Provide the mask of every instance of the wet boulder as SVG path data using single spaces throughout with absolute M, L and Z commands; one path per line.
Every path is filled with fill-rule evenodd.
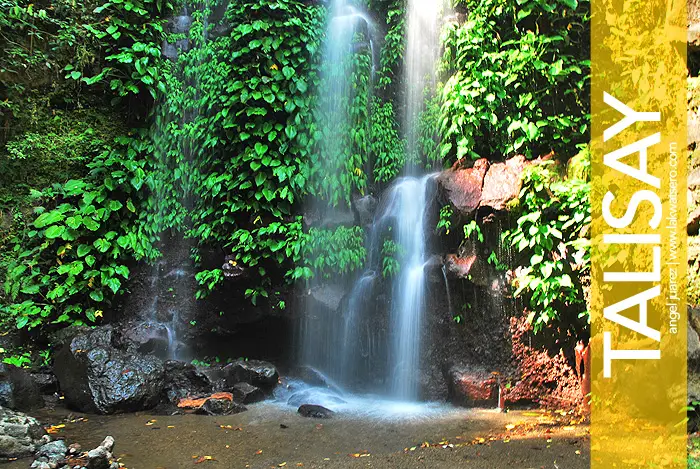
M 33 454 L 37 448 L 48 441 L 48 436 L 45 432 L 43 426 L 35 419 L 25 414 L 0 407 L 0 457 L 5 458 L 19 458 L 28 456 Z
M 165 396 L 168 402 L 175 404 L 181 399 L 190 396 L 212 394 L 214 387 L 208 376 L 191 364 L 178 361 L 168 361 L 164 363 L 164 390 Z
M 27 411 L 43 407 L 44 403 L 40 388 L 28 371 L 8 364 L 0 363 L 0 406 L 14 410 Z
M 265 399 L 265 395 L 261 389 L 248 383 L 238 383 L 233 386 L 232 393 L 236 401 L 245 404 L 249 404 L 261 401 Z
M 210 398 L 202 405 L 201 410 L 208 415 L 216 416 L 229 415 L 247 411 L 246 407 L 231 400 L 227 399 Z
M 308 418 L 325 419 L 329 419 L 333 417 L 334 412 L 320 405 L 304 404 L 299 407 L 298 412 L 301 415 Z
M 115 333 L 111 326 L 106 326 L 78 334 L 61 348 L 55 356 L 54 363 L 54 371 L 57 377 L 67 405 L 84 412 L 106 414 L 140 411 L 153 408 L 160 400 L 164 385 L 164 371 L 162 362 L 153 355 L 143 355 L 116 347 Z
M 270 392 L 277 386 L 279 379 L 279 373 L 275 366 L 271 363 L 260 360 L 244 360 L 240 359 L 225 366 L 222 371 L 227 386 L 233 387 L 236 383 L 247 383 L 257 387 L 266 392 Z

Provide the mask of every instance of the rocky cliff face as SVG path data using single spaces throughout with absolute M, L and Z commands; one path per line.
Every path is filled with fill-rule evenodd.
M 426 265 L 426 314 L 421 336 L 421 398 L 429 400 L 449 400 L 464 405 L 492 405 L 498 397 L 499 383 L 516 383 L 521 377 L 519 359 L 515 360 L 511 317 L 522 317 L 522 307 L 511 297 L 508 273 L 498 270 L 490 258 L 492 254 L 506 262 L 512 254 L 501 242 L 501 233 L 513 225 L 510 208 L 517 205 L 523 170 L 542 160 L 528 161 L 520 155 L 502 162 L 489 162 L 484 159 L 439 173 L 429 185 L 425 235 L 430 260 Z M 329 279 L 306 290 L 279 287 L 289 306 L 283 312 L 264 302 L 254 306 L 244 296 L 247 283 L 247 273 L 233 265 L 228 269 L 224 289 L 205 301 L 182 301 L 182 291 L 195 291 L 195 282 L 186 251 L 169 251 L 157 269 L 144 270 L 133 284 L 131 299 L 125 310 L 131 312 L 124 331 L 138 331 L 129 341 L 141 344 L 141 352 L 157 354 L 163 359 L 172 358 L 173 351 L 184 353 L 184 342 L 190 356 L 253 357 L 272 361 L 283 370 L 292 372 L 298 356 L 294 335 L 309 324 L 300 305 L 313 304 L 316 313 L 336 318 L 340 327 L 349 313 L 353 283 L 347 279 Z M 358 379 L 349 385 L 357 392 L 380 392 L 388 386 L 388 345 L 392 333 L 390 323 L 391 281 L 380 273 L 372 276 L 361 299 L 366 312 L 356 329 L 360 337 Z M 305 223 L 311 226 L 370 226 L 384 195 L 356 197 L 344 219 L 330 220 L 318 214 L 305 214 Z M 436 230 L 441 210 L 449 206 L 453 214 L 451 232 L 444 234 Z M 463 226 L 473 221 L 479 225 L 483 241 L 465 239 Z M 222 253 L 207 253 L 203 261 L 214 266 L 227 260 Z M 522 400 L 534 394 L 523 391 L 517 399 Z M 548 360 L 539 354 L 535 360 Z

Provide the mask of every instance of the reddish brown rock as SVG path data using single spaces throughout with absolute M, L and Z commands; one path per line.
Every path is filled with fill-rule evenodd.
M 489 162 L 485 159 L 480 159 L 475 162 L 473 168 L 447 170 L 438 176 L 438 183 L 442 190 L 444 197 L 449 200 L 455 210 L 465 215 L 470 215 L 479 207 L 482 196 L 482 189 L 485 177 L 489 168 Z
M 457 367 L 452 367 L 449 372 L 449 395 L 450 401 L 454 404 L 469 407 L 480 407 L 495 408 L 498 404 L 499 393 L 497 380 L 494 374 L 483 371 L 473 370 Z
M 505 210 L 508 202 L 518 198 L 522 184 L 522 173 L 527 164 L 524 156 L 518 155 L 502 163 L 495 163 L 491 164 L 488 171 L 485 176 L 483 184 L 481 199 L 479 205 L 481 207 L 491 207 L 496 211 Z
M 503 162 L 490 163 L 484 159 L 476 160 L 472 168 L 461 168 L 457 167 L 444 171 L 438 178 L 438 183 L 440 187 L 443 200 L 451 204 L 454 210 L 462 215 L 471 216 L 478 208 L 487 207 L 495 211 L 505 211 L 508 203 L 518 198 L 522 185 L 522 174 L 526 167 L 538 164 L 551 159 L 552 154 L 529 161 L 522 155 L 517 155 Z M 562 168 L 559 164 L 557 169 L 561 172 Z
M 473 255 L 465 257 L 460 257 L 454 254 L 449 254 L 446 259 L 446 265 L 449 272 L 459 278 L 468 278 L 472 271 L 472 267 L 477 259 L 477 255 Z
M 449 274 L 451 277 L 470 280 L 473 284 L 494 289 L 499 287 L 498 274 L 492 266 L 488 264 L 487 260 L 482 256 L 478 256 L 475 254 L 462 254 L 462 256 L 454 254 L 448 254 L 445 259 L 445 265 Z
M 554 408 L 558 409 L 575 408 L 581 406 L 583 402 L 583 394 L 581 388 L 581 383 L 576 371 L 566 358 L 561 350 L 557 353 L 551 353 L 544 348 L 533 343 L 532 328 L 527 322 L 525 317 L 512 317 L 511 322 L 512 346 L 514 360 L 518 365 L 517 376 L 513 379 L 509 379 L 507 384 L 504 388 L 504 399 L 508 406 L 524 403 L 535 404 L 545 408 Z

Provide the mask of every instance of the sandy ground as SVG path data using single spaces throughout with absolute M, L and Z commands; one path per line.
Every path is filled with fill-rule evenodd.
M 422 418 L 385 419 L 339 415 L 329 420 L 312 420 L 301 417 L 290 408 L 264 403 L 250 406 L 248 412 L 224 417 L 193 415 L 155 416 L 142 413 L 104 417 L 70 413 L 63 409 L 45 410 L 34 414 L 48 425 L 58 425 L 53 436 L 80 443 L 85 450 L 93 448 L 108 434 L 116 439 L 115 457 L 128 469 L 225 468 L 384 468 L 551 469 L 582 469 L 590 467 L 588 427 L 573 415 L 538 411 L 516 411 L 505 413 L 489 410 L 452 410 Z M 4 466 L 9 469 L 28 468 L 29 460 L 11 462 Z

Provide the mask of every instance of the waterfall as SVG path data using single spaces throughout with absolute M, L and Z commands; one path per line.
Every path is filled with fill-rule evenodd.
M 395 281 L 392 298 L 391 327 L 393 334 L 390 368 L 392 372 L 391 385 L 391 397 L 403 400 L 415 400 L 419 398 L 421 366 L 420 360 L 421 332 L 425 310 L 426 281 L 425 268 L 427 261 L 425 214 L 428 198 L 426 193 L 432 174 L 418 178 L 407 177 L 400 180 L 392 187 L 390 197 L 395 199 L 397 231 L 395 241 L 403 251 L 399 277 Z M 404 130 L 406 142 L 407 160 L 406 174 L 421 173 L 419 162 L 423 159 L 419 140 L 420 118 L 425 106 L 425 96 L 434 91 L 436 79 L 436 66 L 440 49 L 439 37 L 441 2 L 434 0 L 408 0 L 407 9 L 405 65 L 405 101 Z
M 370 19 L 347 0 L 331 0 L 328 9 L 329 17 L 327 22 L 320 73 L 320 86 L 315 118 L 320 137 L 315 150 L 318 156 L 317 163 L 310 168 L 311 185 L 316 188 L 317 197 L 307 200 L 307 210 L 318 215 L 322 220 L 317 224 L 322 228 L 333 228 L 350 210 L 345 206 L 350 194 L 339 194 L 333 187 L 342 186 L 340 176 L 347 171 L 348 159 L 354 152 L 352 135 L 353 117 L 350 109 L 356 94 L 353 84 L 353 59 L 358 53 L 356 39 L 363 35 L 372 58 L 370 74 L 374 73 L 376 59 L 372 37 L 374 27 Z M 360 281 L 353 290 L 345 319 L 340 313 L 344 285 L 325 285 L 317 279 L 312 279 L 308 290 L 310 294 L 305 306 L 306 310 L 298 335 L 302 364 L 314 368 L 345 385 L 354 379 L 359 361 L 355 358 L 360 354 L 358 329 L 361 312 L 364 307 L 363 299 L 373 284 L 369 274 L 364 281 Z
M 390 190 L 391 210 L 390 215 L 395 217 L 396 228 L 395 241 L 401 249 L 401 263 L 399 276 L 394 283 L 391 320 L 393 337 L 390 369 L 392 370 L 391 389 L 391 397 L 403 400 L 417 400 L 419 390 L 421 329 L 425 303 L 425 265 L 427 261 L 426 254 L 425 219 L 426 195 L 427 186 L 432 174 L 419 179 L 407 177 L 399 180 Z
M 149 294 L 152 299 L 150 309 L 140 312 L 141 319 L 158 331 L 164 331 L 167 347 L 164 358 L 184 360 L 190 356 L 182 340 L 183 332 L 196 313 L 195 294 L 197 288 L 191 251 L 194 244 L 187 238 L 187 232 L 192 226 L 190 215 L 196 202 L 193 196 L 194 171 L 195 161 L 202 156 L 202 146 L 191 130 L 199 125 L 198 119 L 207 112 L 202 99 L 202 87 L 206 78 L 192 72 L 196 66 L 207 62 L 207 51 L 209 21 L 208 16 L 209 2 L 205 1 L 200 11 L 190 11 L 187 5 L 183 5 L 179 15 L 169 18 L 168 31 L 182 36 L 174 44 L 162 43 L 162 54 L 173 63 L 166 72 L 172 79 L 171 89 L 159 99 L 153 133 L 156 177 L 153 178 L 152 205 L 161 226 L 160 241 L 158 245 L 162 258 L 152 266 Z
M 352 290 L 349 298 L 347 310 L 344 315 L 343 332 L 343 339 L 341 345 L 341 382 L 347 384 L 351 384 L 361 375 L 360 368 L 362 357 L 369 354 L 371 346 L 367 347 L 367 354 L 363 353 L 361 337 L 362 329 L 362 317 L 371 294 L 377 275 L 374 271 L 368 269 L 359 279 L 355 284 Z
M 407 5 L 406 30 L 406 48 L 404 58 L 405 87 L 404 94 L 404 131 L 406 140 L 408 168 L 410 172 L 420 171 L 418 162 L 421 158 L 422 149 L 419 143 L 419 122 L 421 113 L 424 109 L 426 91 L 430 92 L 434 90 L 436 82 L 436 65 L 439 57 L 440 47 L 440 20 L 439 16 L 443 7 L 440 0 L 408 0 Z
M 409 0 L 407 12 L 407 45 L 405 53 L 405 77 L 403 131 L 409 157 L 404 176 L 393 183 L 382 197 L 367 239 L 368 259 L 366 270 L 359 275 L 352 286 L 311 282 L 300 334 L 302 363 L 321 371 L 344 386 L 382 382 L 380 389 L 393 400 L 418 401 L 421 367 L 421 341 L 426 291 L 425 267 L 428 262 L 426 212 L 433 175 L 422 175 L 419 141 L 419 124 L 426 94 L 434 91 L 439 44 L 440 3 L 433 0 Z M 350 143 L 348 128 L 351 118 L 348 113 L 353 94 L 349 60 L 354 52 L 353 39 L 361 26 L 372 27 L 369 20 L 345 0 L 331 0 L 321 70 L 321 84 L 317 122 L 320 133 L 319 149 L 321 158 L 318 166 L 311 169 L 312 178 L 332 178 L 344 173 Z M 315 201 L 312 208 L 328 220 L 337 209 L 337 200 Z M 386 243 L 393 243 L 398 271 L 387 273 L 384 269 Z M 385 303 L 380 303 L 374 295 L 375 286 L 384 282 L 391 294 Z M 386 323 L 380 322 L 383 314 L 389 315 Z M 375 46 L 368 37 L 370 50 Z

